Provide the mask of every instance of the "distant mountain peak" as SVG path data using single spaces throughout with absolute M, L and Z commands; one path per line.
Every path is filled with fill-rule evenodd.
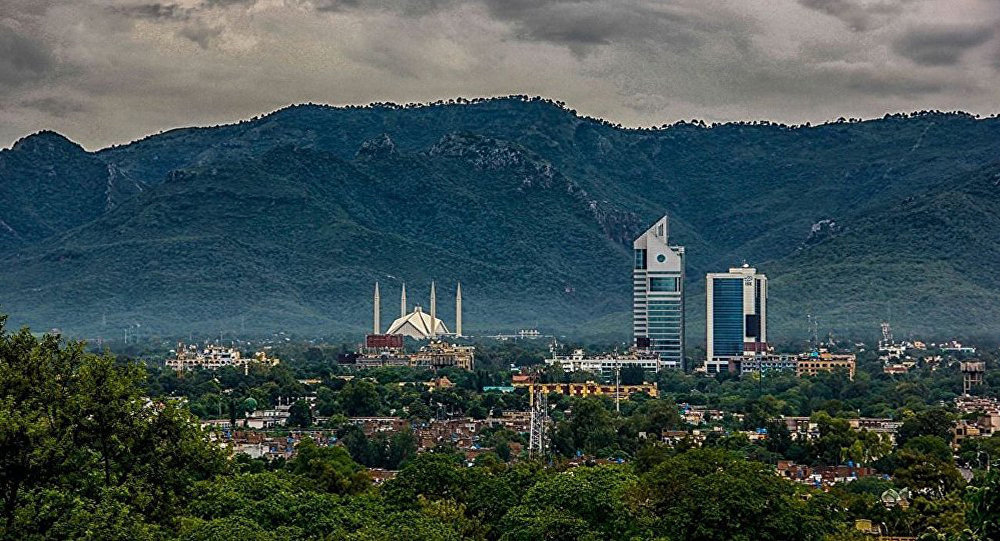
M 43 130 L 25 137 L 14 143 L 11 150 L 15 150 L 34 153 L 41 152 L 49 152 L 59 150 L 81 151 L 85 152 L 83 147 L 64 136 L 54 131 L 48 130 Z

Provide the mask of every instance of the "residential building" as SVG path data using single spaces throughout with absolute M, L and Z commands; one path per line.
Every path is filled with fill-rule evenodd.
M 664 216 L 634 241 L 633 302 L 633 331 L 636 346 L 641 349 L 649 349 L 661 357 L 661 368 L 684 369 L 684 337 L 685 331 L 684 316 L 685 308 L 684 297 L 685 251 L 683 246 L 673 246 L 669 244 L 668 218 Z
M 241 353 L 236 348 L 210 344 L 201 349 L 194 345 L 185 346 L 185 344 L 179 342 L 175 351 L 175 357 L 165 361 L 165 365 L 177 371 L 192 370 L 196 368 L 201 368 L 213 370 L 228 366 L 241 368 L 247 373 L 249 364 L 257 364 L 271 366 L 279 364 L 279 359 L 267 356 L 265 351 L 257 351 L 253 357 L 242 357 Z
M 785 371 L 793 371 L 797 369 L 798 360 L 796 356 L 788 354 L 760 353 L 745 353 L 743 356 L 731 358 L 728 362 L 727 368 L 729 372 L 736 373 L 741 375 L 751 373 L 763 373 Z
M 798 361 L 796 368 L 796 374 L 798 377 L 815 375 L 822 371 L 833 371 L 839 369 L 847 369 L 849 376 L 852 381 L 855 374 L 856 358 L 855 354 L 833 354 L 824 350 L 820 350 L 800 355 Z
M 607 379 L 613 379 L 616 370 L 629 367 L 639 367 L 645 371 L 659 372 L 662 363 L 658 354 L 633 348 L 626 353 L 622 354 L 616 352 L 596 355 L 588 355 L 581 349 L 575 349 L 571 355 L 557 356 L 553 351 L 553 357 L 544 361 L 549 365 L 559 365 L 567 373 L 578 371 L 586 371 L 598 374 Z
M 657 383 L 647 383 L 635 385 L 625 385 L 605 384 L 589 381 L 582 383 L 541 383 L 533 381 L 527 383 L 514 383 L 515 387 L 527 388 L 533 405 L 535 391 L 539 390 L 546 394 L 555 393 L 571 396 L 580 397 L 595 395 L 605 395 L 623 400 L 627 400 L 631 394 L 644 393 L 652 397 L 657 397 Z
M 766 319 L 767 297 L 767 278 L 745 263 L 742 267 L 730 268 L 728 273 L 709 273 L 706 277 L 706 334 L 706 369 L 708 373 L 718 373 L 728 370 L 730 363 L 748 353 L 767 353 L 767 330 Z
M 432 341 L 410 356 L 410 366 L 434 368 L 456 367 L 471 371 L 474 366 L 474 359 L 475 347 L 452 344 L 442 341 Z
M 959 354 L 970 354 L 974 355 L 976 352 L 976 348 L 971 346 L 964 346 L 960 342 L 954 341 L 940 344 L 940 348 L 943 352 Z

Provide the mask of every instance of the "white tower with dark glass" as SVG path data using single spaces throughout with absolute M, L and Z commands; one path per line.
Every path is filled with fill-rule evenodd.
M 748 355 L 767 353 L 767 278 L 745 263 L 740 267 L 730 268 L 728 273 L 708 273 L 706 279 L 706 368 L 709 373 L 716 373 L 728 370 L 730 361 Z
M 402 285 L 400 303 L 401 301 L 400 308 L 400 317 L 404 317 L 408 314 L 406 293 L 405 281 Z
M 377 281 L 375 284 L 374 296 L 373 323 L 373 334 L 380 334 L 380 299 L 379 284 Z
M 670 246 L 668 218 L 664 216 L 634 241 L 633 301 L 633 329 L 636 346 L 648 348 L 659 355 L 664 368 L 684 369 L 684 309 L 684 246 Z
M 455 332 L 456 336 L 462 336 L 462 301 L 461 284 L 460 281 L 457 285 L 456 294 L 456 317 Z
M 436 314 L 436 299 L 435 284 L 433 280 L 431 284 L 430 295 L 430 315 L 431 321 L 437 321 Z M 433 340 L 437 333 L 436 325 L 432 325 L 430 331 L 430 336 Z

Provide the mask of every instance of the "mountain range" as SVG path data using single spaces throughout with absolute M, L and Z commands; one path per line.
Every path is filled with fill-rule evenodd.
M 665 213 L 670 217 L 671 242 L 687 246 L 687 326 L 692 344 L 704 340 L 704 274 L 747 262 L 769 275 L 771 340 L 799 338 L 809 333 L 807 314 L 817 319 L 820 333 L 867 338 L 888 318 L 901 337 L 995 337 L 1000 327 L 1000 119 L 930 111 L 799 127 L 762 122 L 705 125 L 694 120 L 651 129 L 630 129 L 579 115 L 560 102 L 517 96 L 419 105 L 374 104 L 360 108 L 302 104 L 231 125 L 177 129 L 92 152 L 52 131 L 27 136 L 0 154 L 0 312 L 40 330 L 55 327 L 72 336 L 119 336 L 129 324 L 159 335 L 288 332 L 325 336 L 354 336 L 371 327 L 371 288 L 380 281 L 384 323 L 398 315 L 397 295 L 405 280 L 411 304 L 426 304 L 430 281 L 437 280 L 439 317 L 452 324 L 454 285 L 462 282 L 465 331 L 487 333 L 537 326 L 542 332 L 627 339 L 630 332 L 631 239 Z

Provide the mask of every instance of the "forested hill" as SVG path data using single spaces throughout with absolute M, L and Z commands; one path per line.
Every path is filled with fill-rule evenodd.
M 381 281 L 385 323 L 396 315 L 400 281 L 406 280 L 411 303 L 425 304 L 431 278 L 439 283 L 438 313 L 451 324 L 453 284 L 462 281 L 466 331 L 507 330 L 534 324 L 550 332 L 629 335 L 631 238 L 664 213 L 670 214 L 672 240 L 688 247 L 689 338 L 703 341 L 703 274 L 748 260 L 771 277 L 771 335 L 776 340 L 805 334 L 805 313 L 818 315 L 821 332 L 870 336 L 889 312 L 898 334 L 925 333 L 934 338 L 996 335 L 1000 327 L 1000 254 L 995 241 L 1000 238 L 1000 119 L 931 112 L 796 128 L 768 123 L 715 125 L 686 123 L 635 131 L 581 116 L 553 101 L 506 98 L 410 107 L 387 105 L 341 108 L 303 104 L 234 125 L 174 130 L 92 153 L 51 131 L 28 136 L 0 154 L 0 307 L 11 314 L 11 323 L 60 328 L 72 335 L 116 335 L 129 323 L 160 333 L 285 330 L 341 336 L 370 326 L 372 284 Z

